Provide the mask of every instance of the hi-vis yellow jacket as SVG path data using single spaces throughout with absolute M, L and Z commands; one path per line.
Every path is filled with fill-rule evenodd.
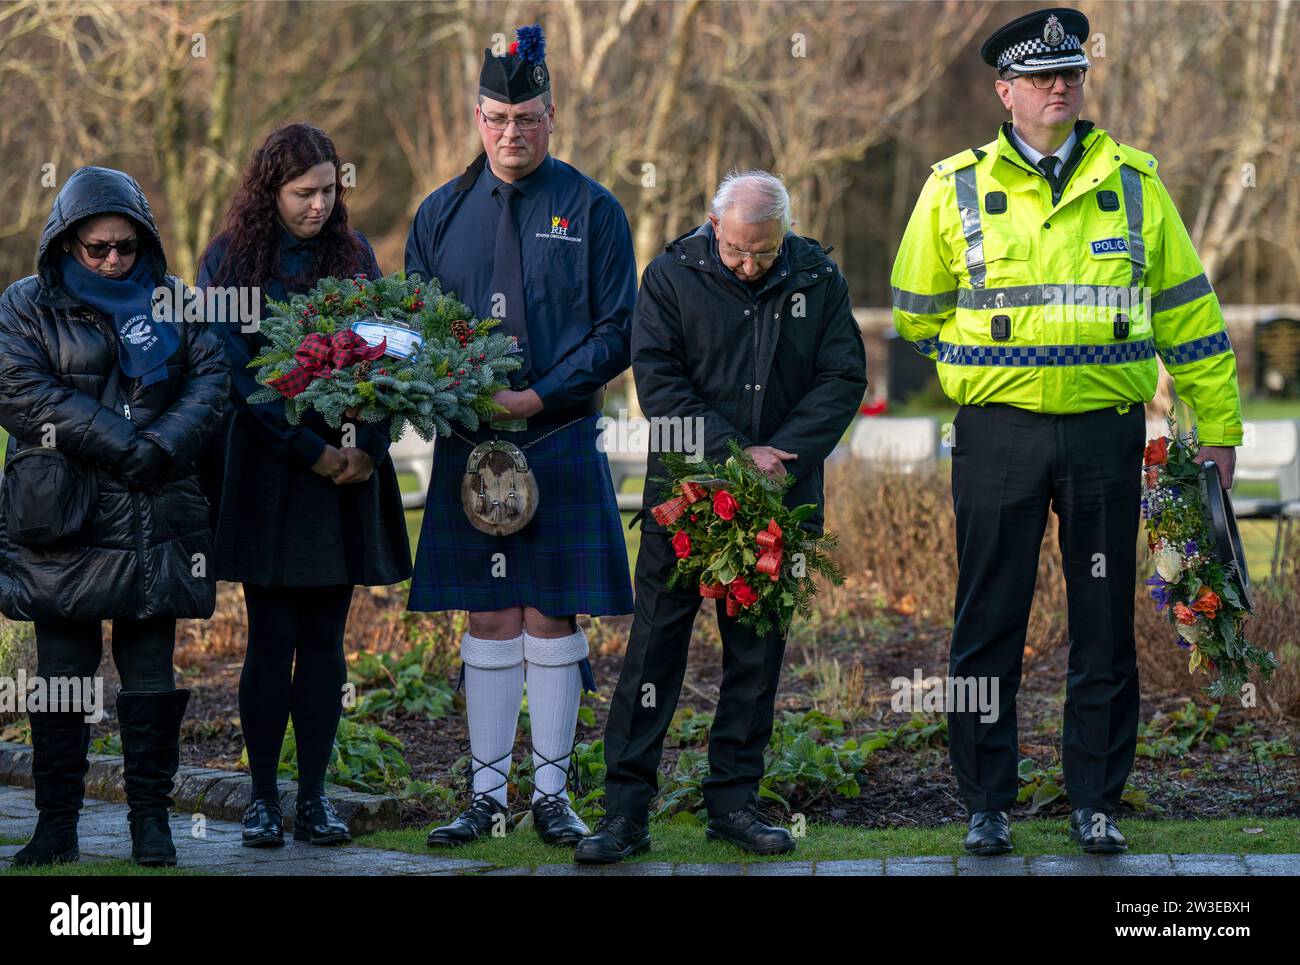
M 1239 445 L 1243 437 L 1236 365 L 1220 306 L 1171 198 L 1156 175 L 1157 161 L 1150 155 L 1121 144 L 1083 120 L 1075 126 L 1079 143 L 1064 169 L 1064 188 L 1056 199 L 1047 180 L 1014 148 L 1005 124 L 995 143 L 965 151 L 934 165 L 907 226 L 891 276 L 895 327 L 924 354 L 936 360 L 943 391 L 958 404 L 1005 403 L 1045 413 L 1073 413 L 1152 400 L 1158 382 L 1157 352 L 1174 378 L 1178 393 L 1196 413 L 1200 441 L 1210 445 Z

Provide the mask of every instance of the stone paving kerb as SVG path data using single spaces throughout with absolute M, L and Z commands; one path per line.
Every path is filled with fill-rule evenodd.
M 708 864 L 652 862 L 583 867 L 569 862 L 530 867 L 506 867 L 432 854 L 422 855 L 357 846 L 322 847 L 289 840 L 283 849 L 249 849 L 241 846 L 239 823 L 213 818 L 203 821 L 202 836 L 194 836 L 191 816 L 177 813 L 172 822 L 180 866 L 208 873 L 263 876 L 390 875 L 453 876 L 469 875 L 606 876 L 900 876 L 1233 875 L 1300 876 L 1300 855 L 1193 855 L 1137 854 L 1103 858 L 1083 855 L 1018 857 L 1013 855 L 988 858 L 929 856 L 879 859 Z M 129 858 L 130 844 L 125 803 L 87 800 L 79 825 L 82 862 Z M 25 839 L 31 832 L 37 814 L 31 789 L 0 786 L 0 839 Z M 0 845 L 0 868 L 6 868 L 21 845 Z

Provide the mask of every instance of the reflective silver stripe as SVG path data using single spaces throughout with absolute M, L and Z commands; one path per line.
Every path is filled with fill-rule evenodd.
M 1145 250 L 1143 236 L 1143 221 L 1142 174 L 1127 165 L 1121 165 L 1121 177 L 1129 236 L 1128 242 L 1132 271 L 1131 285 L 1138 285 L 1145 267 Z
M 984 289 L 986 276 L 981 219 L 974 166 L 969 166 L 956 172 L 955 177 L 957 201 L 962 228 L 967 244 L 965 261 L 973 288 Z
M 957 307 L 970 310 L 984 310 L 1063 305 L 1096 306 L 1130 311 L 1142 303 L 1143 292 L 1140 288 L 1065 283 L 1016 286 L 991 289 L 978 289 L 960 288 L 957 293 Z
M 913 314 L 940 314 L 948 311 L 955 307 L 957 300 L 956 290 L 930 295 L 922 295 L 894 287 L 892 291 L 892 308 Z
M 1154 295 L 1152 299 L 1152 314 L 1167 311 L 1181 306 L 1213 292 L 1212 287 L 1204 273 Z

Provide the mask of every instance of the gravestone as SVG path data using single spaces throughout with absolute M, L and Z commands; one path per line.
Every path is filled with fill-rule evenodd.
M 938 392 L 936 365 L 935 361 L 919 353 L 912 343 L 903 338 L 891 328 L 886 334 L 886 348 L 888 389 L 887 398 L 891 405 L 902 404 L 915 395 Z
M 1254 348 L 1255 391 L 1258 396 L 1278 398 L 1300 398 L 1300 320 L 1282 317 L 1257 321 L 1255 331 Z

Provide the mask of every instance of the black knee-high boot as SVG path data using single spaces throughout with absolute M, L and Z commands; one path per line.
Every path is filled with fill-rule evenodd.
M 33 749 L 33 774 L 35 802 L 40 815 L 31 841 L 13 857 L 13 866 L 37 866 L 77 861 L 79 857 L 77 825 L 85 790 L 84 779 L 89 766 L 87 757 L 90 729 L 81 711 L 46 711 L 30 713 Z
M 174 779 L 179 766 L 179 743 L 180 727 L 190 696 L 189 689 L 159 692 L 119 692 L 117 706 L 122 738 L 125 785 L 129 809 L 128 815 L 132 838 L 132 860 L 141 865 L 175 865 L 177 859 L 169 825 L 169 813 Z

